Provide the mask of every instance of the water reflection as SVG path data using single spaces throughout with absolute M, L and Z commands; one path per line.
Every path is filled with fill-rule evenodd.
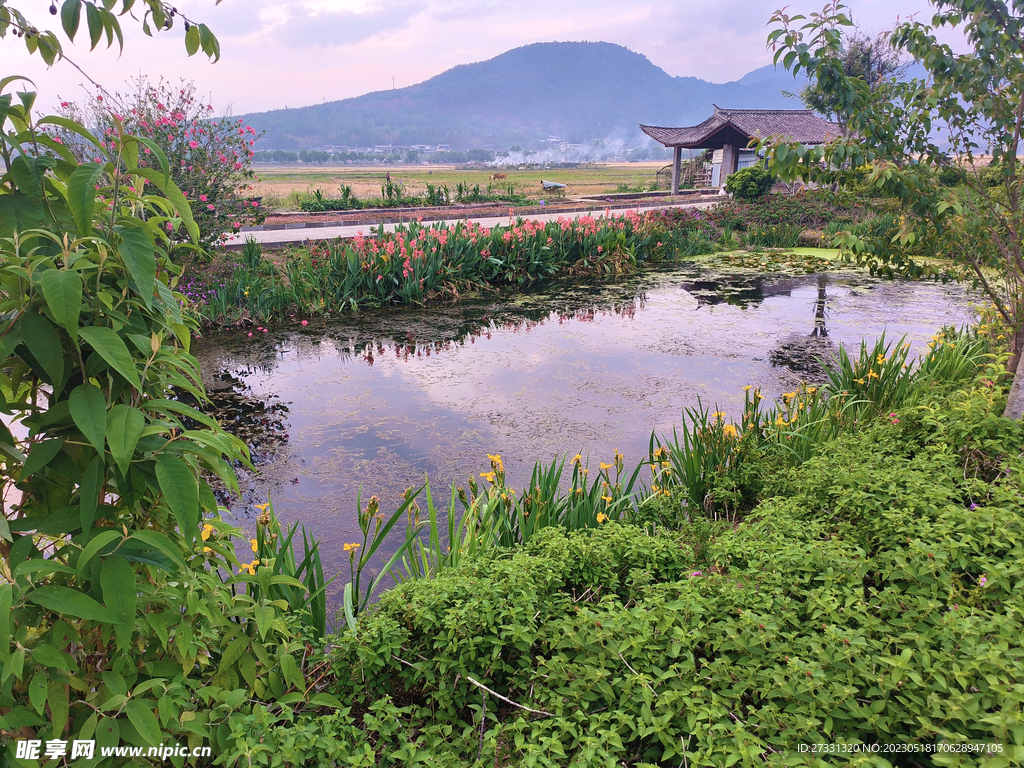
M 300 519 L 325 538 L 325 567 L 334 573 L 345 566 L 340 544 L 354 540 L 356 495 L 380 495 L 386 508 L 427 474 L 439 494 L 490 467 L 485 454 L 502 453 L 510 481 L 521 486 L 535 460 L 579 452 L 605 462 L 617 448 L 632 466 L 645 455 L 651 430 L 669 431 L 683 408 L 701 400 L 733 414 L 743 405 L 743 384 L 759 385 L 768 396 L 792 389 L 796 379 L 818 381 L 825 375 L 816 359 L 883 333 L 921 345 L 943 324 L 967 322 L 966 292 L 955 286 L 881 282 L 856 273 L 788 277 L 710 272 L 691 265 L 647 272 L 616 283 L 547 290 L 423 310 L 372 312 L 257 334 L 231 333 L 202 340 L 194 345 L 207 381 L 249 388 L 247 397 L 282 404 L 277 441 L 264 441 L 266 461 L 259 475 L 244 478 L 245 497 L 232 508 L 242 517 L 270 493 L 283 520 Z

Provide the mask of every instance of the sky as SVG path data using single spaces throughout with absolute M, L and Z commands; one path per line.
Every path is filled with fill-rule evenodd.
M 770 15 L 788 1 L 790 13 L 818 11 L 825 0 L 690 0 L 683 2 L 603 0 L 333 0 L 220 0 L 173 0 L 188 18 L 208 24 L 221 43 L 221 61 L 212 64 L 200 53 L 190 58 L 184 49 L 182 24 L 148 39 L 138 23 L 124 16 L 125 47 L 120 56 L 115 48 L 89 51 L 87 36 L 65 46 L 66 56 L 109 91 L 123 90 L 127 79 L 142 74 L 153 80 L 194 81 L 200 93 L 209 97 L 218 113 L 229 109 L 235 114 L 309 105 L 420 82 L 457 65 L 485 60 L 525 44 L 555 41 L 599 41 L 620 44 L 642 54 L 673 76 L 689 76 L 725 83 L 772 62 L 765 43 Z M 29 57 L 21 41 L 10 36 L 0 42 L 0 73 L 28 76 L 37 86 L 40 108 L 52 108 L 62 99 L 79 101 L 95 90 L 71 64 L 59 61 L 49 70 L 37 55 Z M 899 17 L 931 18 L 926 0 L 847 0 L 851 14 L 862 31 L 873 34 L 892 27 Z M 59 22 L 48 13 L 49 0 L 15 0 L 14 4 L 39 28 L 57 29 Z

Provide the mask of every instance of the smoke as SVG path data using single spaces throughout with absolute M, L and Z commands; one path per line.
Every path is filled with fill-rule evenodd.
M 513 148 L 507 152 L 503 152 L 485 165 L 496 168 L 529 165 L 623 161 L 632 160 L 671 160 L 671 151 L 654 142 L 611 137 L 581 143 L 553 140 L 541 141 L 541 148 L 534 150 Z

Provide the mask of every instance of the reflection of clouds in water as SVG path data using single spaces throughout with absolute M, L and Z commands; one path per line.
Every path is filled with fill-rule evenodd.
M 507 301 L 428 310 L 368 314 L 259 340 L 259 345 L 231 338 L 200 352 L 206 376 L 223 367 L 239 373 L 256 392 L 290 401 L 291 454 L 249 485 L 253 500 L 274 489 L 275 506 L 285 520 L 304 519 L 327 539 L 325 564 L 334 571 L 344 566 L 336 545 L 355 536 L 355 500 L 361 486 L 364 499 L 376 492 L 386 504 L 395 504 L 406 486 L 420 484 L 426 471 L 442 503 L 448 499 L 447 487 L 487 468 L 485 453 L 502 453 L 511 486 L 522 486 L 536 459 L 548 461 L 559 454 L 590 453 L 592 463 L 607 460 L 617 448 L 633 466 L 645 456 L 651 429 L 664 433 L 680 422 L 681 409 L 698 401 L 736 415 L 743 404 L 743 384 L 757 385 L 768 397 L 792 387 L 790 370 L 777 364 L 794 338 L 808 339 L 816 328 L 821 290 L 817 276 L 765 279 L 751 288 L 752 280 L 714 277 L 720 295 L 736 301 L 699 301 L 687 288 L 694 276 L 680 268 L 647 273 L 622 284 L 516 297 Z M 893 341 L 905 332 L 919 345 L 943 324 L 968 320 L 963 291 L 955 286 L 880 282 L 845 273 L 827 281 L 824 310 L 828 332 L 821 344 L 856 346 L 886 330 Z

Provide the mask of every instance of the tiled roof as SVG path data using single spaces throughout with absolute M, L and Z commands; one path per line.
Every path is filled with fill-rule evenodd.
M 731 127 L 748 138 L 780 135 L 787 139 L 807 144 L 822 144 L 840 135 L 837 126 L 817 116 L 810 110 L 730 109 L 723 109 L 716 106 L 712 116 L 698 125 L 690 127 L 664 127 L 639 125 L 643 132 L 665 146 L 689 148 L 702 148 L 707 146 L 704 142 L 724 128 Z

